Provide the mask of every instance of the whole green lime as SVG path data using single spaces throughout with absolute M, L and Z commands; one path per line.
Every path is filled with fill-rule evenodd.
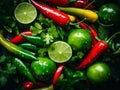
M 92 38 L 89 31 L 88 30 L 78 29 L 73 29 L 75 30 L 71 30 L 73 31 L 69 33 L 71 34 L 68 35 L 68 44 L 70 44 L 74 51 L 75 50 L 86 50 L 86 51 L 90 48 L 92 44 L 91 45 L 92 41 Z
M 99 83 L 107 81 L 110 77 L 111 73 L 111 69 L 110 68 L 106 63 L 100 62 L 98 62 L 94 64 L 89 67 L 87 71 L 87 76 L 89 80 L 93 83 Z

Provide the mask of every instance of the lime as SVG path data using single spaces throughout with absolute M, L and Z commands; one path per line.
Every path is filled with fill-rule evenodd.
M 89 31 L 88 30 L 78 29 L 73 29 L 68 36 L 68 43 L 72 48 L 74 50 L 79 50 L 86 51 L 90 49 L 92 44 L 91 45 L 92 39 L 92 38 Z
M 72 50 L 70 45 L 63 41 L 57 41 L 52 44 L 50 46 L 48 50 L 48 54 L 51 59 L 55 62 L 58 63 L 62 63 L 66 62 L 71 58 L 72 54 Z
M 93 83 L 99 83 L 107 81 L 110 77 L 111 73 L 110 67 L 105 63 L 103 62 L 99 62 L 95 63 L 88 68 L 87 72 L 87 76 L 89 80 Z
M 15 17 L 17 20 L 19 22 L 23 24 L 28 24 L 34 21 L 37 16 L 37 11 L 35 7 L 31 4 L 27 2 L 23 2 L 19 4 L 18 4 L 16 8 L 15 9 L 14 13 Z

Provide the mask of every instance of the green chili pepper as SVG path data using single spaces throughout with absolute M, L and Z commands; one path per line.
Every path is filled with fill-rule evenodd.
M 30 53 L 29 51 L 22 48 L 8 41 L 3 37 L 2 32 L 0 32 L 0 44 L 4 47 L 9 51 L 19 57 L 26 59 L 33 60 L 31 61 L 35 60 L 39 60 L 32 54 L 31 55 L 31 51 Z
M 36 52 L 37 51 L 40 49 L 35 45 L 30 43 L 22 43 L 20 44 L 19 45 L 19 46 L 27 50 Z
M 29 36 L 22 34 L 22 35 L 28 42 L 36 45 L 41 45 L 39 46 L 43 45 L 43 41 L 41 37 L 37 36 Z
M 28 79 L 35 83 L 36 83 L 36 82 L 30 71 L 24 63 L 18 58 L 14 58 L 12 61 L 12 62 L 16 67 L 20 73 L 21 73 L 28 77 Z

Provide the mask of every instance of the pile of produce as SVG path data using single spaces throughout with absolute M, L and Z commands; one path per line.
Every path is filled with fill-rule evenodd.
M 0 57 L 0 90 L 62 90 L 120 90 L 119 82 L 120 83 L 120 27 L 120 22 L 119 18 L 120 14 L 120 0 L 84 0 L 2 0 L 0 4 L 0 50 L 1 48 Z

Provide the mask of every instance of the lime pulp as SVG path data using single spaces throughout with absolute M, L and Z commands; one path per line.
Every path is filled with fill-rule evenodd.
M 51 45 L 48 50 L 48 54 L 51 59 L 55 62 L 58 63 L 62 63 L 66 62 L 70 59 L 72 55 L 72 51 L 71 46 L 67 43 L 63 41 L 57 41 L 52 44 Z
M 16 8 L 15 9 L 14 14 L 17 21 L 23 24 L 28 24 L 34 21 L 37 16 L 37 11 L 35 7 L 30 3 L 26 2 L 21 2 L 23 3 L 18 4 Z

